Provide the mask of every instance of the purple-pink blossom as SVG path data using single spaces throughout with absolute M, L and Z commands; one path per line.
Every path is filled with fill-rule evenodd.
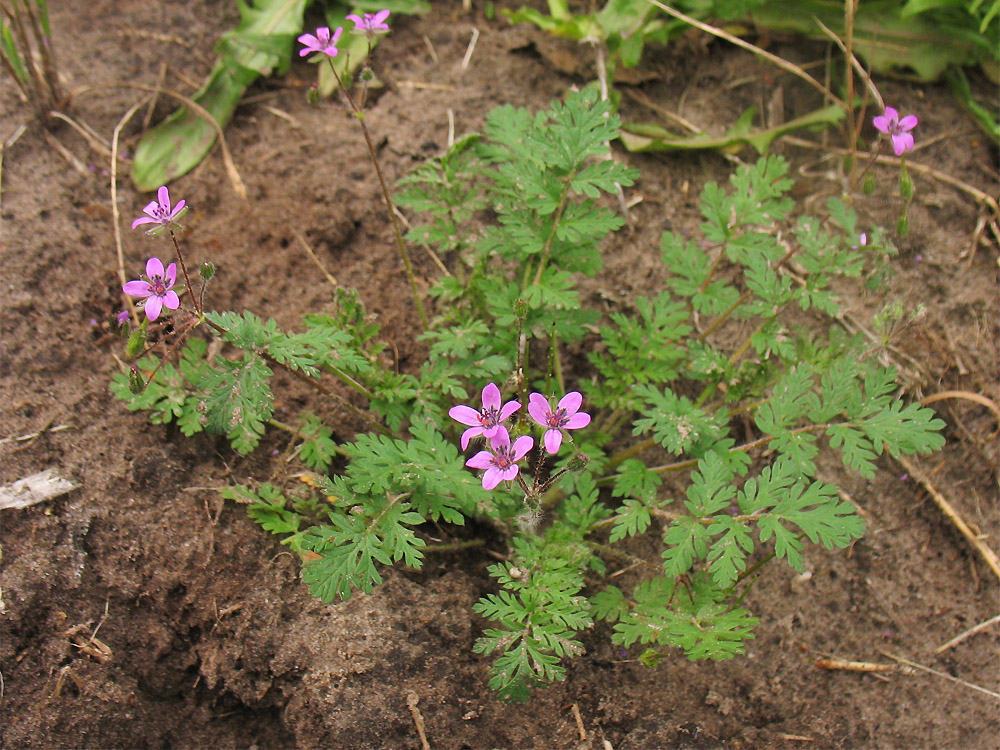
M 352 21 L 355 26 L 351 33 L 373 34 L 386 33 L 390 30 L 387 24 L 384 23 L 390 14 L 390 10 L 386 9 L 373 14 L 369 13 L 365 13 L 363 18 L 355 14 L 346 15 L 346 19 Z
M 532 419 L 546 429 L 543 438 L 546 451 L 550 454 L 557 454 L 566 430 L 573 430 L 585 427 L 590 423 L 591 418 L 589 414 L 579 411 L 582 403 L 582 396 L 579 392 L 573 391 L 563 396 L 554 410 L 551 408 L 549 400 L 539 393 L 532 393 L 529 398 L 528 412 Z
M 143 210 L 146 215 L 135 219 L 130 226 L 134 229 L 140 225 L 152 223 L 157 225 L 152 231 L 158 231 L 160 227 L 165 227 L 175 222 L 185 210 L 186 201 L 182 199 L 172 208 L 167 186 L 161 186 L 157 192 L 157 200 L 149 202 Z
M 331 34 L 329 27 L 318 27 L 315 34 L 305 33 L 298 37 L 298 41 L 304 45 L 304 48 L 299 51 L 300 56 L 305 56 L 311 53 L 316 52 L 324 54 L 330 57 L 337 57 L 338 51 L 336 44 L 343 31 L 343 27 L 339 27 Z
M 165 270 L 161 261 L 157 257 L 152 257 L 146 263 L 146 280 L 141 279 L 127 282 L 123 287 L 123 292 L 133 297 L 146 298 L 144 308 L 147 318 L 151 321 L 156 321 L 164 307 L 173 310 L 177 309 L 180 303 L 178 295 L 172 288 L 176 281 L 176 263 L 170 263 Z
M 884 115 L 873 117 L 873 126 L 882 133 L 890 136 L 895 154 L 899 156 L 914 149 L 914 138 L 910 132 L 918 123 L 918 118 L 913 115 L 908 115 L 900 119 L 897 109 L 886 106 Z
M 499 425 L 489 442 L 490 450 L 481 451 L 467 461 L 466 465 L 474 468 L 486 470 L 482 477 L 483 489 L 492 490 L 503 480 L 510 481 L 516 478 L 519 472 L 517 462 L 524 458 L 534 445 L 534 439 L 527 435 L 519 437 L 511 444 L 509 433 L 505 427 Z
M 462 424 L 470 426 L 463 434 L 461 438 L 461 446 L 464 451 L 467 447 L 471 438 L 478 435 L 482 435 L 488 439 L 493 438 L 501 428 L 501 424 L 519 409 L 521 405 L 518 401 L 510 401 L 503 405 L 499 388 L 494 383 L 490 383 L 482 390 L 482 408 L 478 411 L 470 406 L 456 405 L 449 410 L 449 415 L 454 419 Z

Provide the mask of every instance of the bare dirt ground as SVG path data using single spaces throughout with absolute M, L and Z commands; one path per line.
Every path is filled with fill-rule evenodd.
M 487 661 L 470 650 L 483 625 L 470 607 L 490 587 L 483 550 L 432 556 L 422 572 L 390 571 L 374 594 L 327 606 L 312 598 L 300 582 L 298 560 L 248 520 L 244 507 L 220 500 L 218 487 L 288 472 L 271 451 L 285 446 L 276 435 L 245 460 L 208 435 L 191 439 L 125 410 L 107 391 L 121 343 L 108 330 L 120 302 L 106 159 L 67 126 L 54 127 L 55 138 L 94 169 L 75 172 L 33 124 L 3 156 L 0 484 L 53 467 L 82 484 L 67 496 L 25 509 L 0 511 L 0 665 L 5 748 L 419 748 L 414 703 L 432 748 L 988 748 L 1000 746 L 1000 702 L 956 680 L 997 692 L 1000 637 L 994 626 L 938 654 L 939 645 L 998 613 L 997 580 L 911 473 L 887 457 L 871 483 L 829 465 L 825 478 L 839 483 L 870 523 L 867 535 L 847 551 L 807 548 L 808 582 L 777 569 L 753 587 L 746 602 L 762 622 L 746 656 L 722 663 L 692 663 L 678 657 L 649 670 L 631 653 L 611 648 L 605 625 L 583 635 L 588 654 L 571 665 L 567 680 L 516 706 L 499 703 L 486 686 Z M 191 258 L 213 260 L 220 268 L 211 303 L 218 309 L 249 309 L 288 326 L 331 303 L 329 286 L 292 237 L 302 231 L 341 284 L 356 288 L 391 340 L 401 368 L 417 366 L 420 355 L 407 288 L 359 135 L 339 104 L 309 107 L 303 94 L 315 71 L 297 60 L 289 75 L 257 83 L 226 132 L 249 194 L 247 202 L 231 191 L 217 153 L 170 188 L 190 203 L 185 240 Z M 450 110 L 458 133 L 480 128 L 486 111 L 505 102 L 537 109 L 590 77 L 592 53 L 443 1 L 425 19 L 401 18 L 377 53 L 377 71 L 387 84 L 368 114 L 390 178 L 395 179 L 446 145 Z M 910 235 L 900 240 L 889 294 L 928 311 L 896 339 L 892 353 L 913 397 L 967 390 L 998 400 L 998 248 L 974 237 L 981 209 L 967 193 L 916 173 Z M 54 34 L 68 90 L 80 90 L 69 111 L 107 139 L 137 95 L 121 83 L 164 84 L 190 92 L 211 66 L 208 50 L 236 20 L 235 2 L 209 0 L 169 4 L 135 0 L 52 3 Z M 788 120 L 818 104 L 813 95 L 755 59 L 699 35 L 647 56 L 641 94 L 718 134 L 748 105 L 773 103 L 780 87 Z M 643 171 L 629 228 L 608 244 L 605 275 L 588 292 L 610 308 L 662 284 L 658 237 L 664 229 L 697 229 L 697 196 L 706 180 L 724 180 L 732 165 L 715 153 L 650 157 L 618 153 Z M 917 462 L 920 469 L 993 548 L 1000 547 L 997 423 L 987 408 L 952 398 L 933 405 L 948 425 L 946 450 Z M 998 156 L 942 87 L 879 80 L 886 100 L 921 117 L 914 159 L 996 196 Z M 797 168 L 799 198 L 823 198 L 839 189 L 814 151 L 776 144 Z M 893 664 L 889 652 L 941 673 L 827 671 L 813 666 L 820 656 Z M 30 115 L 6 80 L 1 94 L 0 136 L 7 139 Z M 124 227 L 125 256 L 131 270 L 164 246 Z M 894 227 L 897 204 L 873 197 L 857 205 L 866 220 Z M 363 426 L 334 405 L 312 404 L 346 441 Z M 771 39 L 771 50 L 801 61 L 823 60 L 824 49 Z M 119 196 L 123 225 L 149 200 L 122 179 Z M 867 321 L 883 300 L 856 295 L 849 306 L 855 321 Z M 656 114 L 624 96 L 624 120 L 653 120 Z M 482 32 L 467 70 L 460 68 L 474 26 Z M 417 273 L 428 281 L 437 273 L 430 259 L 418 253 Z M 893 173 L 877 171 L 884 195 L 892 192 Z M 138 116 L 125 131 L 127 149 L 140 131 Z M 287 385 L 288 404 L 312 398 Z M 990 102 L 997 93 L 975 77 Z M 154 123 L 172 108 L 161 100 Z

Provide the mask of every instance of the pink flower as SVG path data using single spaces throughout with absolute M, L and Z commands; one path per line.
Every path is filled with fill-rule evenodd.
M 891 137 L 895 154 L 900 157 L 905 152 L 914 150 L 914 138 L 910 132 L 918 123 L 918 118 L 913 115 L 907 115 L 900 120 L 896 109 L 886 106 L 884 115 L 873 117 L 873 126 L 881 132 Z
M 482 409 L 478 411 L 469 406 L 459 405 L 453 407 L 448 411 L 451 417 L 462 424 L 469 425 L 470 429 L 464 432 L 461 439 L 461 446 L 464 451 L 467 447 L 471 438 L 480 434 L 489 439 L 494 437 L 502 427 L 500 425 L 519 409 L 521 405 L 518 401 L 510 401 L 505 404 L 501 405 L 501 395 L 498 387 L 491 382 L 482 390 Z
M 363 19 L 354 13 L 346 16 L 346 20 L 350 20 L 356 25 L 351 33 L 375 34 L 384 33 L 388 33 L 390 29 L 384 22 L 390 15 L 390 11 L 386 9 L 373 14 L 365 13 Z
M 315 35 L 307 33 L 298 37 L 298 41 L 304 45 L 304 49 L 299 51 L 300 56 L 305 56 L 313 52 L 321 53 L 331 57 L 337 57 L 338 51 L 336 44 L 343 31 L 343 27 L 339 27 L 331 34 L 329 27 L 318 27 Z
M 162 263 L 158 258 L 152 257 L 146 263 L 146 276 L 148 280 L 135 280 L 127 282 L 123 287 L 123 292 L 133 297 L 147 298 L 144 308 L 147 318 L 151 321 L 156 321 L 163 307 L 173 310 L 178 309 L 180 302 L 177 294 L 172 288 L 176 280 L 176 264 L 171 262 L 165 271 Z
M 510 481 L 516 478 L 519 472 L 519 468 L 516 464 L 533 448 L 534 440 L 529 436 L 522 436 L 518 438 L 511 444 L 509 434 L 505 427 L 499 426 L 490 441 L 490 450 L 481 451 L 467 461 L 465 465 L 479 469 L 486 469 L 482 479 L 483 488 L 487 490 L 493 489 L 503 480 Z
M 587 426 L 591 420 L 590 415 L 579 411 L 582 401 L 582 395 L 578 392 L 574 391 L 568 393 L 559 400 L 556 410 L 552 410 L 549 401 L 539 393 L 532 393 L 529 398 L 528 412 L 532 419 L 543 427 L 547 428 L 543 437 L 546 451 L 550 454 L 557 454 L 566 430 L 579 429 Z
M 143 210 L 146 215 L 134 220 L 131 225 L 133 229 L 142 224 L 152 223 L 158 225 L 151 230 L 156 231 L 173 223 L 181 216 L 185 209 L 186 202 L 182 199 L 172 208 L 168 189 L 165 185 L 158 189 L 157 200 L 149 203 Z

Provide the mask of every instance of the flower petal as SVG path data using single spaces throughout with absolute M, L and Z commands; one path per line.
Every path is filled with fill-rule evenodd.
M 536 422 L 542 426 L 547 426 L 548 419 L 551 412 L 548 402 L 539 394 L 533 393 L 529 398 L 528 412 L 530 417 Z
M 498 417 L 498 422 L 504 422 L 520 409 L 521 405 L 518 401 L 509 401 L 501 407 Z
M 157 194 L 158 204 L 168 215 L 170 211 L 170 200 L 168 186 L 161 186 L 158 190 Z
M 147 300 L 144 309 L 148 319 L 151 321 L 157 320 L 162 309 L 162 298 L 156 295 L 150 295 Z
M 167 267 L 164 273 L 164 281 L 166 286 L 170 287 L 174 285 L 176 281 L 176 263 L 170 263 Z
M 140 217 L 134 220 L 131 225 L 133 229 L 140 225 L 148 223 L 157 223 L 156 219 L 146 216 Z
M 553 455 L 558 453 L 562 440 L 562 433 L 558 430 L 547 430 L 544 435 L 544 440 L 545 448 L 548 453 Z
M 558 403 L 558 409 L 562 409 L 569 415 L 576 413 L 579 409 L 583 400 L 582 396 L 579 392 L 573 391 L 566 394 Z
M 466 450 L 472 437 L 482 434 L 483 431 L 481 427 L 471 427 L 464 431 L 461 437 L 461 447 L 463 451 Z
M 494 383 L 490 383 L 482 389 L 482 403 L 484 408 L 491 409 L 499 409 L 501 405 L 501 395 L 498 387 Z
M 179 297 L 176 292 L 172 290 L 168 290 L 162 297 L 163 306 L 171 310 L 175 310 L 180 306 Z
M 887 134 L 889 133 L 889 127 L 890 123 L 887 117 L 883 116 L 877 116 L 873 118 L 872 122 L 875 128 L 881 132 Z
M 161 261 L 157 257 L 152 257 L 147 260 L 146 267 L 146 274 L 149 279 L 153 279 L 155 277 L 163 277 L 164 273 L 164 268 Z
M 569 418 L 567 422 L 563 425 L 564 429 L 580 429 L 590 424 L 591 417 L 588 413 L 579 412 Z
M 126 283 L 122 288 L 124 293 L 130 296 L 142 298 L 150 296 L 152 293 L 152 287 L 147 281 L 141 280 L 134 280 Z
M 520 460 L 534 447 L 534 439 L 531 437 L 526 435 L 520 437 L 515 440 L 511 448 L 512 457 L 515 462 Z
M 884 117 L 891 122 L 896 122 L 899 118 L 898 112 L 895 108 L 891 107 L 886 107 L 884 111 Z
M 329 43 L 331 46 L 336 44 L 343 32 L 343 27 L 338 27 L 332 35 Z
M 911 130 L 916 127 L 919 121 L 917 117 L 913 115 L 908 115 L 899 120 L 899 126 L 902 130 L 907 131 Z
M 492 490 L 497 486 L 503 478 L 502 473 L 499 469 L 493 468 L 491 467 L 484 472 L 482 479 L 482 485 L 485 490 Z
M 478 469 L 490 469 L 493 465 L 493 461 L 494 457 L 492 453 L 484 450 L 479 452 L 475 455 L 466 461 L 466 466 Z
M 169 217 L 171 220 L 175 218 L 181 214 L 184 209 L 186 205 L 186 201 L 183 199 L 176 204 L 171 212 L 170 211 Z
M 350 14 L 346 16 L 346 20 L 350 20 L 354 23 L 356 28 L 362 28 L 363 22 L 362 18 L 356 14 Z
M 449 410 L 449 416 L 453 419 L 464 425 L 481 427 L 480 413 L 471 407 L 464 405 L 456 405 Z
M 498 425 L 496 434 L 491 439 L 491 446 L 495 452 L 499 452 L 501 449 L 506 450 L 510 445 L 510 439 L 509 434 L 506 428 Z
M 388 18 L 390 14 L 390 10 L 386 9 L 375 14 L 373 20 L 374 24 L 381 24 Z

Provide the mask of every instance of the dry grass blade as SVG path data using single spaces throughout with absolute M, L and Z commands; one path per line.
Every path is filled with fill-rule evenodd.
M 126 113 L 117 124 L 113 132 L 111 148 L 110 182 L 111 204 L 114 237 L 118 262 L 118 274 L 122 287 L 128 282 L 124 267 L 123 248 L 121 239 L 120 216 L 117 194 L 117 180 L 118 146 L 121 131 L 128 122 L 143 104 L 145 100 L 140 100 L 135 103 Z M 132 307 L 132 314 L 134 322 L 138 325 L 138 317 Z
M 800 67 L 788 61 L 727 32 L 721 29 L 702 22 L 656 0 L 646 0 L 652 5 L 672 16 L 714 36 L 723 39 L 756 55 L 766 59 L 782 69 L 802 79 L 821 92 L 826 97 L 842 108 L 846 110 L 846 104 L 834 95 L 828 88 L 808 74 Z
M 979 404 L 987 408 L 997 417 L 998 429 L 992 433 L 990 439 L 994 439 L 1000 431 L 1000 407 L 991 399 L 985 396 L 973 392 L 952 390 L 950 391 L 944 391 L 921 399 L 921 403 L 925 406 L 935 402 L 947 399 L 962 399 L 971 401 Z
M 996 624 L 1000 624 L 1000 615 L 996 615 L 988 620 L 982 622 L 958 635 L 936 649 L 934 654 L 939 654 L 958 645 L 973 636 L 987 629 Z
M 972 530 L 947 499 L 933 485 L 922 470 L 904 456 L 900 455 L 896 460 L 901 464 L 912 477 L 922 485 L 945 515 L 978 552 L 996 577 L 1000 580 L 1000 560 L 990 547 L 976 534 Z
M 948 674 L 917 663 L 885 651 L 880 651 L 883 655 L 913 669 L 921 670 L 972 689 L 985 694 L 995 699 L 1000 700 L 1000 693 L 994 692 L 980 686 L 952 676 Z

